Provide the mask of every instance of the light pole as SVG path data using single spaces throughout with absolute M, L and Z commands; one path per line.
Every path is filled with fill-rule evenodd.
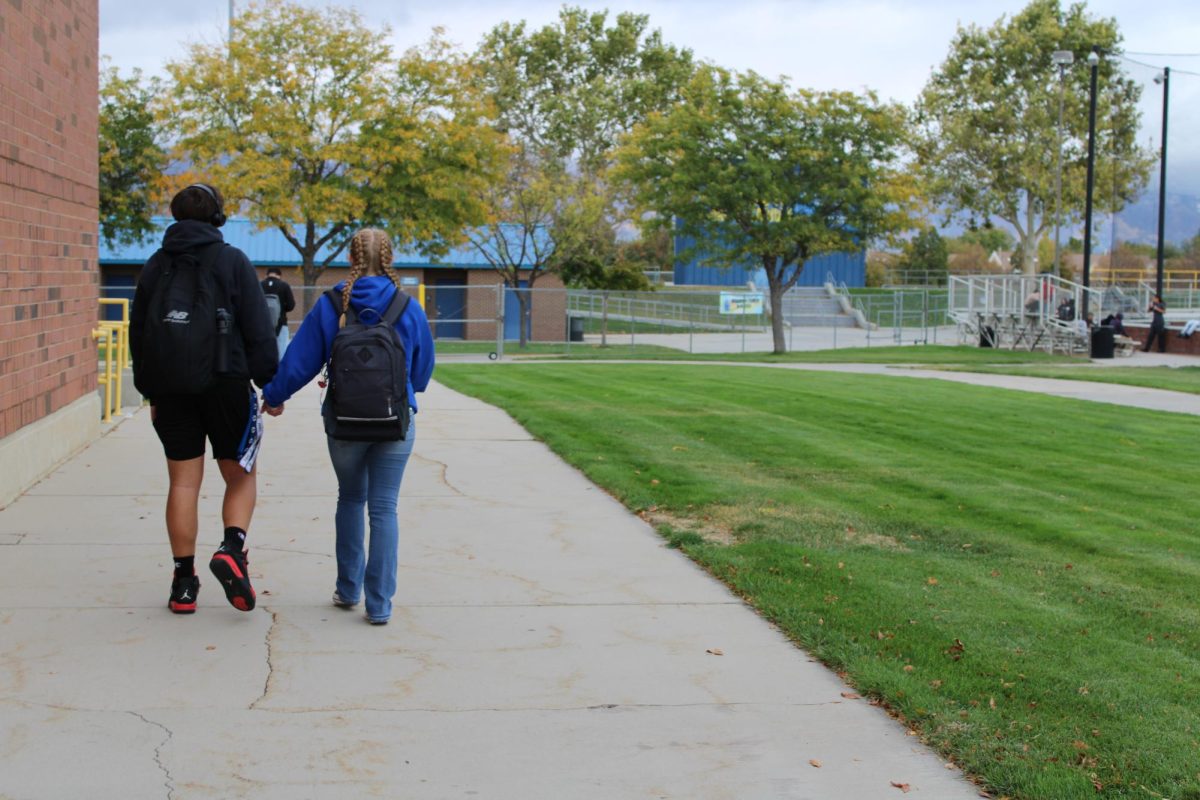
M 1054 275 L 1061 275 L 1061 256 L 1060 231 L 1062 216 L 1062 160 L 1064 112 L 1065 69 L 1074 62 L 1074 55 L 1072 51 L 1066 50 L 1055 50 L 1052 55 L 1053 62 L 1059 67 L 1059 97 L 1057 143 L 1056 199 L 1055 214 L 1055 244 L 1053 270 Z
M 1163 72 L 1154 78 L 1155 83 L 1161 83 L 1163 87 L 1162 128 L 1162 134 L 1160 164 L 1160 178 L 1157 241 L 1156 272 L 1156 293 L 1161 299 L 1164 289 L 1164 234 L 1165 212 L 1165 191 L 1167 171 L 1168 102 L 1170 67 L 1164 67 Z
M 1085 216 L 1083 267 L 1083 285 L 1085 290 L 1082 297 L 1081 308 L 1082 319 L 1087 320 L 1089 305 L 1090 271 L 1094 177 L 1095 147 L 1095 126 L 1099 55 L 1099 46 L 1094 46 L 1086 58 L 1090 68 L 1089 115 Z

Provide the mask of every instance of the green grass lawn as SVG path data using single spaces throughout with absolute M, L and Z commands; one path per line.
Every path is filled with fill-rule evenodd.
M 956 368 L 961 371 L 997 373 L 1023 376 L 1111 383 L 1200 394 L 1200 367 L 1106 367 L 1102 368 L 1035 366 L 1015 368 L 1009 367 L 970 366 Z
M 1077 360 L 1068 356 L 1047 354 L 1041 351 L 1032 352 L 962 346 L 945 346 L 941 345 L 857 347 L 811 351 L 798 351 L 777 355 L 767 352 L 729 353 L 690 353 L 666 347 L 638 345 L 631 351 L 629 346 L 599 347 L 589 344 L 585 346 L 573 345 L 570 353 L 565 353 L 560 344 L 558 353 L 570 359 L 585 360 L 626 359 L 633 357 L 642 360 L 713 361 L 777 363 L 848 363 L 944 365 L 1070 364 Z M 506 355 L 516 355 L 519 351 L 506 349 Z
M 996 794 L 1020 798 L 1151 797 L 1200 798 L 1200 493 L 1195 491 L 1200 419 L 932 380 L 691 365 L 520 364 L 439 366 L 438 380 L 496 404 L 632 509 L 644 512 L 663 534 L 866 695 L 882 703 Z

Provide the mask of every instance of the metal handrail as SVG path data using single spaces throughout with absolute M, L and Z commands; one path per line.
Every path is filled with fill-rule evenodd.
M 129 340 L 130 308 L 129 300 L 124 298 L 98 298 L 101 306 L 109 305 L 119 307 L 121 311 L 121 320 L 101 320 L 92 334 L 93 339 L 100 341 L 105 350 L 105 369 L 103 374 L 97 376 L 97 382 L 105 387 L 105 403 L 103 421 L 110 422 L 113 414 L 123 408 L 123 375 L 130 362 Z

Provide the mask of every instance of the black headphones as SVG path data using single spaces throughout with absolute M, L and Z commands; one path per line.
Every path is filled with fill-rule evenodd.
M 196 188 L 200 189 L 211 197 L 218 208 L 209 221 L 215 227 L 222 227 L 225 223 L 227 218 L 224 212 L 222 203 L 211 187 L 201 183 L 191 184 L 188 188 Z

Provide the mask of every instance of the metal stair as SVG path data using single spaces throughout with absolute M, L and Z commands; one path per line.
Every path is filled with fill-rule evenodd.
M 856 320 L 851 316 L 844 313 L 838 299 L 831 296 L 824 287 L 793 287 L 784 294 L 782 305 L 782 316 L 785 322 L 794 327 L 856 327 Z

